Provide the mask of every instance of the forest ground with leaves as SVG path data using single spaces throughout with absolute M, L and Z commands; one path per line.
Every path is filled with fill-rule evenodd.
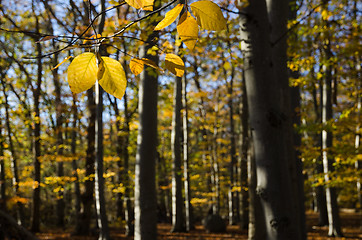
M 341 215 L 342 229 L 344 234 L 344 238 L 327 237 L 328 230 L 328 226 L 320 227 L 318 225 L 318 217 L 317 213 L 311 212 L 307 212 L 307 222 L 308 240 L 340 240 L 344 239 L 353 240 L 357 240 L 362 239 L 362 213 L 357 213 L 350 209 L 341 211 L 340 217 Z M 202 225 L 196 225 L 195 229 L 187 233 L 170 233 L 171 224 L 158 224 L 158 239 L 177 240 L 192 239 L 199 240 L 219 240 L 223 239 L 232 240 L 236 239 L 247 240 L 247 232 L 242 230 L 237 226 L 227 226 L 227 233 L 207 233 Z M 93 240 L 99 238 L 95 234 L 93 237 L 77 236 L 71 236 L 71 229 L 64 231 L 61 229 L 48 229 L 36 235 L 40 240 L 64 240 L 68 239 L 77 240 Z M 127 240 L 133 239 L 133 237 L 126 237 L 123 231 L 116 228 L 111 228 L 111 233 L 112 239 Z

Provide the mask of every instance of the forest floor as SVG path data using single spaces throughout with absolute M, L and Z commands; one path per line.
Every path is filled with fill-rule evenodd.
M 362 232 L 361 227 L 362 217 L 361 213 L 356 213 L 353 211 L 341 211 L 341 217 L 342 229 L 344 236 L 343 238 L 339 238 L 327 237 L 328 227 L 318 227 L 318 214 L 311 212 L 307 212 L 307 222 L 308 240 L 362 240 Z M 161 240 L 215 240 L 242 240 L 247 239 L 247 232 L 242 230 L 237 226 L 227 226 L 227 233 L 207 233 L 201 225 L 197 225 L 195 229 L 187 233 L 170 233 L 171 225 L 169 224 L 158 224 L 158 239 Z M 37 237 L 42 240 L 94 240 L 98 238 L 95 236 L 91 237 L 79 236 L 72 236 L 70 232 L 55 229 L 50 230 L 37 234 Z M 124 232 L 115 228 L 111 228 L 111 237 L 115 240 L 130 240 L 134 237 L 125 237 Z

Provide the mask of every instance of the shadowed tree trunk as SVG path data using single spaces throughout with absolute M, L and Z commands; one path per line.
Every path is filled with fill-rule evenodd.
M 184 183 L 185 206 L 185 223 L 186 231 L 189 231 L 194 228 L 192 216 L 191 201 L 190 179 L 189 178 L 189 145 L 188 122 L 188 114 L 187 91 L 187 83 L 186 72 L 182 78 L 182 94 L 183 116 L 183 161 Z
M 245 8 L 246 16 L 242 16 L 242 45 L 245 55 L 245 71 L 247 94 L 249 107 L 250 123 L 253 134 L 257 180 L 256 192 L 260 198 L 266 225 L 266 239 L 295 240 L 300 239 L 299 227 L 296 222 L 293 195 L 288 160 L 292 157 L 285 155 L 290 151 L 286 136 L 290 127 L 285 118 L 290 117 L 283 114 L 285 110 L 281 102 L 286 99 L 279 95 L 289 86 L 284 85 L 289 81 L 280 78 L 287 77 L 288 74 L 278 75 L 282 70 L 276 67 L 282 67 L 286 69 L 286 57 L 285 38 L 277 40 L 270 29 L 276 27 L 286 30 L 286 12 L 288 8 L 288 1 L 279 2 L 268 1 L 269 10 L 264 0 L 249 1 L 249 6 Z M 281 20 L 275 21 L 273 16 L 280 16 Z M 271 38 L 276 41 L 272 47 L 270 42 Z M 277 48 L 283 53 L 274 54 Z
M 0 208 L 4 211 L 6 211 L 6 184 L 5 173 L 4 154 L 4 145 L 5 139 L 3 135 L 3 128 L 4 128 L 2 119 L 0 119 Z M 0 232 L 0 239 L 4 239 L 4 237 Z
M 78 226 L 79 224 L 81 208 L 81 196 L 79 180 L 78 169 L 77 163 L 78 159 L 75 159 L 76 155 L 76 151 L 77 145 L 76 141 L 77 139 L 77 130 L 78 114 L 78 110 L 76 102 L 76 95 L 72 94 L 73 99 L 72 110 L 73 118 L 71 136 L 71 153 L 74 159 L 72 161 L 73 176 L 75 177 L 74 185 L 75 203 L 75 220 L 76 224 L 74 225 Z
M 172 160 L 172 227 L 171 232 L 181 232 L 185 231 L 183 208 L 182 184 L 181 165 L 181 123 L 182 91 L 182 81 L 181 77 L 176 77 L 174 87 L 174 95 L 172 123 L 171 142 Z
M 41 90 L 42 74 L 43 69 L 42 68 L 42 58 L 39 57 L 37 60 L 37 76 L 36 85 L 33 91 L 34 104 L 33 108 L 34 114 L 33 142 L 33 153 L 34 175 L 34 179 L 33 202 L 32 211 L 31 232 L 40 232 L 40 206 L 41 202 L 40 195 L 41 171 L 40 160 L 41 153 L 40 138 L 40 112 L 39 103 Z M 36 43 L 37 56 L 42 56 L 42 48 L 41 43 Z M 38 18 L 39 17 L 35 16 L 36 26 L 36 31 L 39 32 L 39 23 Z
M 241 132 L 242 130 L 241 139 L 241 158 L 240 169 L 241 175 L 240 173 L 241 180 L 240 178 L 241 188 L 241 225 L 242 229 L 247 229 L 249 222 L 249 213 L 248 192 L 246 189 L 248 186 L 248 158 L 250 145 L 249 128 L 249 123 L 248 108 L 246 92 L 245 80 L 244 73 L 242 75 L 242 86 L 241 109 Z
M 155 70 L 145 66 L 145 70 L 141 73 L 139 87 L 139 126 L 137 142 L 137 148 L 135 172 L 135 240 L 148 240 L 157 238 L 157 200 L 155 180 L 155 172 L 157 153 L 157 106 L 158 84 L 158 76 Z M 158 65 L 158 58 L 157 53 L 154 55 L 147 53 L 153 46 L 153 42 L 158 36 L 158 32 L 153 32 L 148 35 L 146 43 L 141 46 L 140 51 L 140 58 L 144 57 L 150 59 Z M 152 22 L 147 26 L 156 24 Z

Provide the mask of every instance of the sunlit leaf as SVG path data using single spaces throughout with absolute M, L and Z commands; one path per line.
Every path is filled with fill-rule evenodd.
M 144 3 L 143 10 L 148 11 L 153 11 L 153 8 L 154 0 L 144 0 Z
M 69 59 L 73 57 L 71 56 L 66 57 L 62 62 L 61 62 L 51 69 L 52 70 L 56 69 Z
M 166 69 L 167 69 L 172 73 L 178 77 L 182 77 L 184 73 L 185 69 L 185 66 L 183 60 L 178 56 L 174 54 L 166 54 L 165 63 Z
M 96 61 L 96 57 L 93 53 L 87 52 L 74 58 L 73 62 L 69 66 L 67 72 L 68 81 L 71 91 L 75 93 L 79 93 L 89 89 L 93 86 L 96 81 L 98 69 Z
M 168 26 L 174 22 L 179 15 L 183 7 L 183 4 L 178 4 L 178 5 L 166 13 L 165 17 L 162 21 L 158 23 L 154 30 L 157 31 L 162 29 Z
M 159 68 L 156 63 L 149 59 L 145 58 L 140 59 L 136 58 L 135 58 L 131 60 L 130 64 L 130 68 L 132 72 L 133 73 L 137 76 L 138 75 L 143 71 L 144 67 L 145 64 L 149 66 L 158 70 L 163 70 Z
M 139 9 L 143 7 L 145 2 L 144 0 L 125 0 L 129 5 L 137 9 Z
M 135 76 L 139 75 L 143 70 L 144 68 L 144 64 L 141 60 L 137 58 L 133 58 L 130 62 L 130 66 L 129 64 L 130 69 Z
M 193 50 L 197 40 L 198 36 L 198 32 L 199 30 L 198 25 L 195 19 L 193 18 L 189 12 L 185 12 L 181 17 L 177 26 L 177 31 L 181 39 L 190 50 Z
M 206 30 L 214 30 L 216 31 L 226 29 L 226 21 L 221 11 L 220 7 L 216 4 L 212 2 L 207 0 L 205 0 L 201 1 L 195 2 L 190 5 L 191 9 L 197 20 L 197 22 L 201 27 L 202 28 Z
M 120 99 L 123 97 L 126 88 L 127 82 L 124 70 L 120 62 L 111 58 L 107 57 L 101 57 L 102 60 L 99 65 L 99 70 L 100 72 L 98 73 L 99 79 L 99 83 L 106 92 Z

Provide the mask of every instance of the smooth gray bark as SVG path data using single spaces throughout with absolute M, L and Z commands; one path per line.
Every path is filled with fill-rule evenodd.
M 158 79 L 156 71 L 149 67 L 145 67 L 145 70 L 141 73 L 139 87 L 139 125 L 137 141 L 137 148 L 135 172 L 135 240 L 151 240 L 157 238 L 157 200 L 155 178 L 155 172 L 157 153 L 157 107 L 158 85 Z M 149 35 L 147 41 L 140 49 L 140 58 L 144 57 L 153 60 L 157 65 L 158 61 L 158 57 L 157 54 L 154 56 L 146 52 L 153 47 L 151 43 L 158 34 L 154 32 Z
M 249 107 L 250 122 L 253 135 L 253 140 L 255 152 L 255 158 L 257 177 L 257 186 L 256 191 L 261 200 L 261 203 L 266 225 L 266 239 L 300 239 L 299 227 L 296 223 L 294 218 L 295 214 L 294 203 L 297 200 L 293 198 L 290 173 L 288 167 L 289 163 L 285 152 L 286 138 L 286 134 L 290 126 L 285 119 L 284 110 L 281 103 L 285 81 L 283 80 L 279 81 L 279 77 L 285 77 L 277 75 L 279 70 L 274 68 L 283 64 L 286 69 L 286 58 L 278 61 L 274 58 L 281 56 L 275 54 L 270 42 L 272 35 L 270 31 L 273 21 L 269 22 L 269 18 L 273 18 L 272 15 L 279 15 L 284 16 L 286 2 L 280 2 L 283 9 L 274 9 L 270 12 L 264 0 L 256 0 L 250 1 L 249 5 L 245 10 L 246 14 L 243 18 L 244 22 L 242 34 L 242 43 L 245 56 L 245 70 L 246 84 Z M 287 28 L 282 25 L 278 27 Z M 286 56 L 285 52 L 281 53 Z

